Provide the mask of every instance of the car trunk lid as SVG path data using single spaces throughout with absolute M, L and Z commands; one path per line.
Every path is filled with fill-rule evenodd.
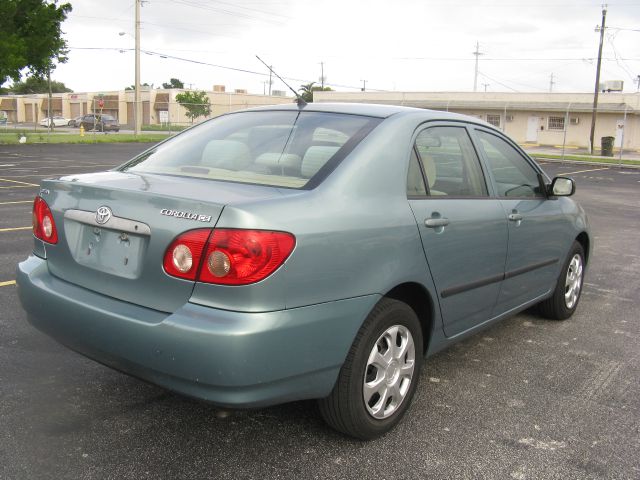
M 225 205 L 281 195 L 277 189 L 272 188 L 162 175 L 138 174 L 111 171 L 92 174 L 70 176 L 43 181 L 41 194 L 51 209 L 59 234 L 58 244 L 46 246 L 46 255 L 50 272 L 55 276 L 93 291 L 129 302 L 162 311 L 171 312 L 189 300 L 195 282 L 168 276 L 163 269 L 163 256 L 168 246 L 177 235 L 192 229 L 214 227 Z

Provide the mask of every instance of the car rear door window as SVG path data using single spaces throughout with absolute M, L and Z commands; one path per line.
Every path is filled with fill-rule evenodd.
M 438 126 L 425 129 L 416 138 L 415 147 L 422 163 L 428 186 L 428 194 L 432 196 L 473 197 L 484 197 L 488 196 L 486 184 L 478 158 L 466 128 L 449 126 Z
M 415 149 L 412 149 L 410 161 L 407 178 L 407 197 L 419 197 L 426 196 L 427 194 L 426 188 L 422 171 L 419 163 L 419 159 Z
M 476 130 L 480 145 L 487 160 L 495 182 L 498 196 L 503 197 L 545 197 L 540 188 L 537 171 L 533 167 L 516 149 L 503 139 L 490 133 L 480 130 Z

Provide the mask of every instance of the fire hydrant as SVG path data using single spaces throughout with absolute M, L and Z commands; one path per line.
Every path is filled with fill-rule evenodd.
M 80 136 L 83 137 L 85 136 L 85 130 L 83 125 L 81 123 L 79 131 L 80 132 Z

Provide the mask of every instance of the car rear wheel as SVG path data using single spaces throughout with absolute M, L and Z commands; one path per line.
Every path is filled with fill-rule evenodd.
M 564 320 L 572 316 L 577 307 L 582 289 L 584 277 L 585 259 L 583 246 L 580 243 L 574 242 L 565 262 L 559 278 L 558 279 L 553 295 L 539 304 L 539 311 L 544 317 L 555 320 Z
M 420 323 L 412 308 L 400 301 L 384 298 L 376 306 L 369 315 L 360 330 L 342 367 L 334 389 L 327 398 L 319 400 L 320 413 L 330 426 L 348 435 L 365 440 L 377 437 L 391 430 L 400 420 L 409 407 L 417 386 L 423 355 L 423 341 Z

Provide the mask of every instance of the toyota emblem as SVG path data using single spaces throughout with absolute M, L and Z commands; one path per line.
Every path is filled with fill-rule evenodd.
M 104 224 L 111 218 L 112 214 L 112 212 L 110 208 L 106 206 L 102 206 L 97 209 L 95 217 L 96 223 L 100 224 L 100 225 Z

